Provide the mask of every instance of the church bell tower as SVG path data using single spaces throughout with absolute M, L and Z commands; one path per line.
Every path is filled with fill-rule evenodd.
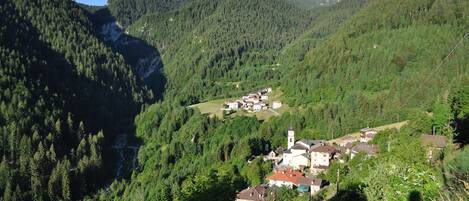
M 287 134 L 288 136 L 288 147 L 286 148 L 290 149 L 295 143 L 294 131 L 292 127 L 291 126 L 288 130 Z

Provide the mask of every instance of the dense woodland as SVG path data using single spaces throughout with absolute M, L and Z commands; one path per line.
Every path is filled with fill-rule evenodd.
M 279 50 L 292 41 L 304 31 L 312 18 L 310 14 L 282 0 L 249 0 L 223 0 L 219 1 L 203 0 L 193 0 L 187 2 L 176 9 L 165 12 L 151 13 L 143 16 L 137 21 L 128 27 L 127 31 L 132 35 L 146 40 L 160 51 L 165 66 L 164 70 L 168 80 L 165 91 L 167 98 L 185 105 L 196 103 L 216 97 L 238 94 L 280 79 L 281 73 L 277 73 L 275 59 L 278 55 Z M 235 83 L 240 82 L 238 89 Z
M 108 7 L 97 8 L 81 6 L 72 1 L 52 0 L 4 0 L 0 5 L 0 200 L 138 200 L 233 200 L 238 191 L 250 185 L 261 184 L 272 169 L 270 162 L 264 162 L 260 156 L 277 147 L 286 145 L 286 131 L 289 126 L 296 128 L 297 138 L 330 139 L 364 127 L 409 120 L 409 124 L 400 130 L 388 130 L 379 133 L 372 143 L 379 144 L 380 154 L 374 158 L 359 156 L 334 165 L 320 177 L 329 184 L 312 200 L 442 200 L 467 199 L 469 175 L 469 61 L 469 2 L 465 0 L 344 0 L 321 7 L 322 0 L 111 0 Z M 262 122 L 253 117 L 211 117 L 186 106 L 215 98 L 232 96 L 271 85 L 283 92 L 283 99 L 293 110 Z M 137 76 L 127 51 L 119 51 L 99 35 L 99 25 L 116 19 L 130 36 L 145 42 L 161 55 L 165 82 L 146 82 Z M 114 180 L 112 141 L 117 133 L 134 129 L 135 137 L 143 143 L 138 153 L 137 166 L 126 179 Z M 448 145 L 436 161 L 427 161 L 425 148 L 420 145 L 419 137 L 434 130 L 436 134 L 446 136 Z M 309 200 L 288 189 L 275 189 L 276 200 Z M 165 94 L 155 104 L 154 89 Z
M 91 26 L 82 9 L 70 1 L 7 1 L 0 2 L 1 17 L 0 40 L 0 153 L 2 153 L 0 167 L 0 188 L 2 200 L 77 200 L 92 193 L 102 186 L 107 178 L 114 176 L 106 171 L 109 164 L 105 159 L 107 146 L 113 138 L 112 134 L 120 129 L 117 125 L 138 112 L 142 103 L 151 100 L 151 94 L 141 87 L 129 67 L 124 64 L 122 58 L 103 45 L 93 34 Z

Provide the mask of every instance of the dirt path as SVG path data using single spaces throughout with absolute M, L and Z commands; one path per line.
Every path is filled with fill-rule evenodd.
M 396 128 L 394 129 L 400 129 L 400 128 L 408 123 L 408 121 L 404 121 L 396 123 L 390 124 L 389 124 L 373 128 L 378 132 L 384 130 Z M 356 133 L 351 133 L 329 141 L 328 142 L 332 144 L 334 143 L 339 144 L 342 142 L 342 139 L 347 138 L 350 136 L 357 139 L 357 141 L 360 136 L 360 132 L 354 132 Z

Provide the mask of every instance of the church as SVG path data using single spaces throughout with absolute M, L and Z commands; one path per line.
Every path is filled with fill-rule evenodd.
M 283 152 L 282 162 L 279 165 L 279 167 L 287 167 L 295 169 L 302 169 L 310 166 L 310 150 L 313 148 L 324 144 L 324 140 L 310 140 L 302 139 L 295 142 L 295 131 L 290 127 L 287 132 L 288 140 L 287 146 L 287 150 Z

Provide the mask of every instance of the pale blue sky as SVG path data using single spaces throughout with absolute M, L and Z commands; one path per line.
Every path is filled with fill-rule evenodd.
M 77 2 L 89 5 L 96 5 L 94 6 L 98 5 L 101 6 L 106 4 L 107 2 L 107 0 L 76 0 Z

